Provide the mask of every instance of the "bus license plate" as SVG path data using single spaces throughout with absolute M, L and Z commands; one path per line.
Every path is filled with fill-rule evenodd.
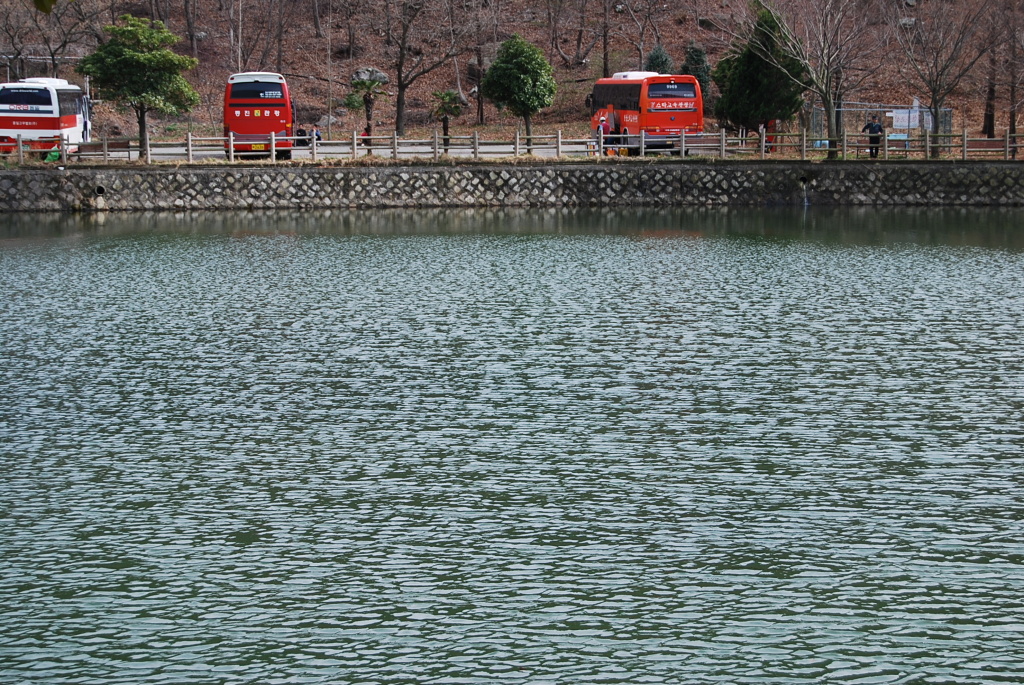
M 265 145 L 261 144 L 252 144 L 251 149 L 255 151 L 258 150 L 263 150 L 265 149 Z

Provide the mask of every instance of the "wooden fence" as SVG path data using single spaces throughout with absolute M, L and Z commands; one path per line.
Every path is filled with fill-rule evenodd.
M 869 158 L 870 144 L 868 135 L 844 135 L 839 139 L 813 138 L 806 132 L 732 136 L 724 130 L 714 134 L 686 134 L 667 140 L 633 135 L 624 140 L 617 136 L 577 138 L 565 138 L 561 132 L 527 137 L 517 132 L 513 138 L 502 140 L 481 138 L 480 134 L 443 136 L 436 130 L 431 138 L 401 138 L 396 135 L 364 137 L 354 131 L 344 139 L 317 141 L 306 138 L 268 138 L 268 152 L 261 154 L 272 164 L 291 158 L 316 162 L 327 159 L 355 159 L 368 156 L 396 159 L 438 160 L 446 158 L 497 159 L 530 155 L 549 158 L 588 157 L 598 160 L 622 156 L 645 157 L 660 155 L 727 158 L 807 160 Z M 0 145 L 0 161 L 6 165 L 34 163 L 46 158 L 59 164 L 132 161 L 141 162 L 207 163 L 217 159 L 228 163 L 253 162 L 254 154 L 236 152 L 233 137 L 200 137 L 189 133 L 184 140 L 165 140 L 142 143 L 136 138 L 105 138 L 74 146 L 56 138 L 46 140 L 47 150 L 29 149 L 23 140 Z M 1024 134 L 997 138 L 971 137 L 966 130 L 960 134 L 922 135 L 887 134 L 880 138 L 877 159 L 1016 160 L 1024 141 Z

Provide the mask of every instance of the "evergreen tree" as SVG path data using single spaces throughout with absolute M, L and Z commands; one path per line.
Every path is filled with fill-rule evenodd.
M 705 49 L 701 45 L 691 42 L 686 51 L 685 61 L 680 69 L 680 73 L 694 76 L 700 85 L 702 94 L 706 94 L 710 92 L 711 78 L 711 68 L 707 58 L 707 54 Z
M 673 74 L 673 61 L 661 44 L 657 44 L 648 56 L 644 65 L 644 70 L 655 72 L 661 74 Z
M 779 27 L 772 13 L 762 9 L 758 13 L 752 36 L 742 48 L 721 60 L 716 66 L 713 77 L 722 95 L 715 104 L 715 115 L 734 126 L 754 130 L 774 120 L 787 120 L 802 107 L 805 88 L 794 81 L 793 76 L 800 77 L 804 70 L 798 61 L 784 54 L 779 45 Z M 765 58 L 765 50 L 771 57 Z
M 553 69 L 541 50 L 516 34 L 502 44 L 495 59 L 483 78 L 480 93 L 501 109 L 506 108 L 515 115 L 523 118 L 529 147 L 532 143 L 532 115 L 541 109 L 552 104 L 556 90 Z
M 126 15 L 120 17 L 122 24 L 104 27 L 110 38 L 80 62 L 76 71 L 91 78 L 93 87 L 105 98 L 133 110 L 137 118 L 140 140 L 144 146 L 148 144 L 147 115 L 151 112 L 175 115 L 190 111 L 200 100 L 199 95 L 182 75 L 184 71 L 194 68 L 198 63 L 196 59 L 176 54 L 169 48 L 180 39 L 166 29 L 163 23 Z

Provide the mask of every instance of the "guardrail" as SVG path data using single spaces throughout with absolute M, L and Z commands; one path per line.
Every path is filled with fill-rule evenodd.
M 129 138 L 104 138 L 74 145 L 56 137 L 33 141 L 33 150 L 20 138 L 13 143 L 0 143 L 0 161 L 21 165 L 48 157 L 52 162 L 56 151 L 63 166 L 73 162 L 117 162 L 122 161 L 200 163 L 220 158 L 231 164 L 263 157 L 273 164 L 292 158 L 307 159 L 315 163 L 327 159 L 355 159 L 368 156 L 396 159 L 433 159 L 450 158 L 495 159 L 528 155 L 557 158 L 671 155 L 697 157 L 797 158 L 804 160 L 827 158 L 852 159 L 868 157 L 871 147 L 878 147 L 878 159 L 940 159 L 949 160 L 992 159 L 1015 160 L 1024 144 L 1024 134 L 994 138 L 971 138 L 966 130 L 960 134 L 923 135 L 886 134 L 874 146 L 868 135 L 856 134 L 833 139 L 808 136 L 807 132 L 766 134 L 764 130 L 748 136 L 730 135 L 724 130 L 717 133 L 685 134 L 666 139 L 642 135 L 568 138 L 561 133 L 526 136 L 516 132 L 512 139 L 483 139 L 480 134 L 443 136 L 436 130 L 430 138 L 401 138 L 393 133 L 387 136 L 363 136 L 353 131 L 347 138 L 317 141 L 306 137 L 268 137 L 266 152 L 239 152 L 233 137 L 204 137 L 187 134 L 185 139 L 143 142 Z

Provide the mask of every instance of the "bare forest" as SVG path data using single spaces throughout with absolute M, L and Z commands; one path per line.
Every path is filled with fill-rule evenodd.
M 297 106 L 297 119 L 342 134 L 359 128 L 362 112 L 346 110 L 345 101 L 355 69 L 373 66 L 390 79 L 375 109 L 376 130 L 404 132 L 436 126 L 437 91 L 458 92 L 465 105 L 452 125 L 515 127 L 520 123 L 477 98 L 477 84 L 502 42 L 516 33 L 544 50 L 555 71 L 559 90 L 554 104 L 535 117 L 539 126 L 581 131 L 589 127 L 585 100 L 595 79 L 617 71 L 641 69 L 653 49 L 660 45 L 678 67 L 691 46 L 705 50 L 710 66 L 748 39 L 754 13 L 748 0 L 457 0 L 59 0 L 51 14 L 40 14 L 29 0 L 0 0 L 0 45 L 6 81 L 32 76 L 55 76 L 82 83 L 74 65 L 104 39 L 104 28 L 125 14 L 160 20 L 181 39 L 175 49 L 199 59 L 199 66 L 185 75 L 201 95 L 201 103 L 186 120 L 154 121 L 156 134 L 180 132 L 185 124 L 199 131 L 219 130 L 225 78 L 237 71 L 277 71 L 288 77 Z M 923 106 L 949 111 L 953 129 L 992 135 L 1016 131 L 1024 56 L 1024 0 L 765 0 L 764 4 L 784 25 L 784 43 L 806 67 L 806 119 L 815 107 L 829 118 L 834 111 L 908 107 L 916 97 Z M 95 119 L 98 132 L 134 134 L 131 117 L 101 105 Z M 714 86 L 706 96 L 708 128 L 714 130 Z

